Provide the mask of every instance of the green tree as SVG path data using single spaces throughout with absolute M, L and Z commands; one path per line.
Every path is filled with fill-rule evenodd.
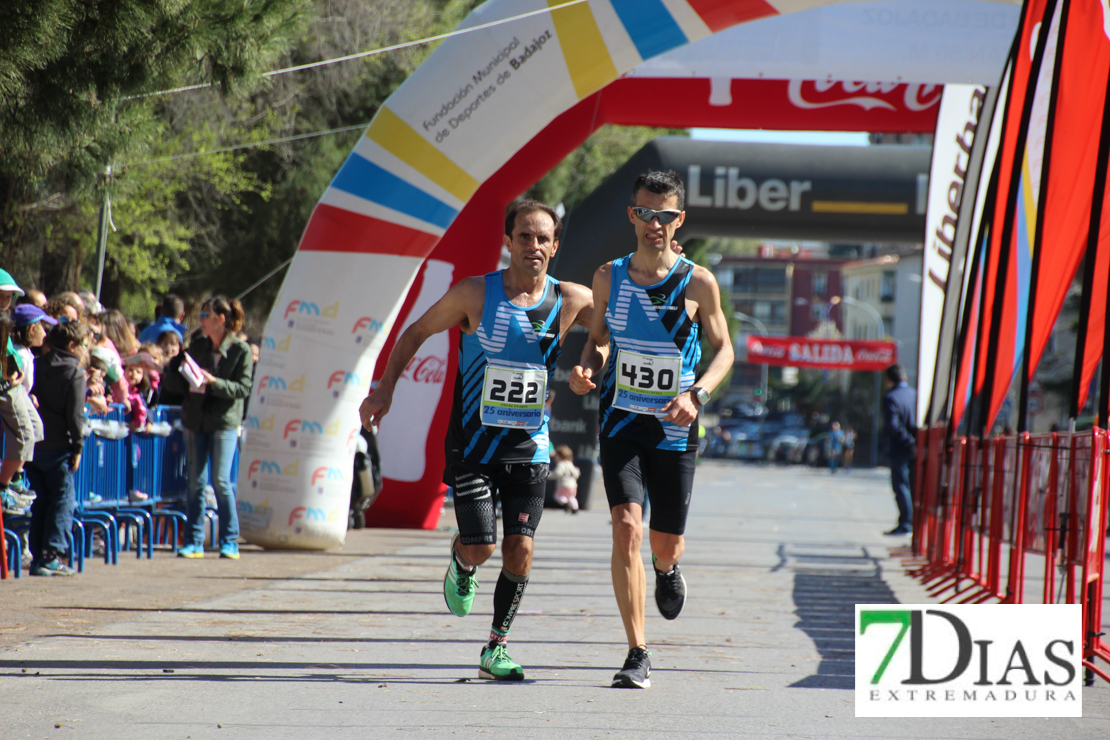
M 227 97 L 253 85 L 304 24 L 306 0 L 182 0 L 153 3 L 142 0 L 24 0 L 0 5 L 0 258 L 20 279 L 51 291 L 78 287 L 82 270 L 94 259 L 95 222 L 101 192 L 107 190 L 115 202 L 113 238 L 107 268 L 117 305 L 130 286 L 146 295 L 167 285 L 197 229 L 182 217 L 180 202 L 189 192 L 210 189 L 233 203 L 244 189 L 268 190 L 249 174 L 237 172 L 237 155 L 228 154 L 210 160 L 144 168 L 141 174 L 120 164 L 176 153 L 175 147 L 213 141 L 214 131 L 203 125 L 191 131 L 176 130 L 162 114 L 165 98 L 151 93 L 188 84 L 210 84 Z

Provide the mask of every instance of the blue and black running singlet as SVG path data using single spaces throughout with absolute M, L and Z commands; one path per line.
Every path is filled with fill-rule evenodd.
M 481 320 L 475 333 L 461 335 L 454 401 L 445 444 L 448 462 L 462 460 L 475 464 L 549 463 L 549 435 L 544 410 L 549 382 L 561 352 L 560 335 L 561 288 L 558 281 L 548 276 L 543 296 L 532 308 L 521 308 L 511 303 L 505 295 L 501 271 L 485 275 L 485 299 Z
M 685 427 L 661 419 L 660 409 L 679 393 L 687 391 L 695 382 L 695 371 L 701 355 L 699 326 L 686 312 L 685 294 L 695 265 L 681 256 L 663 281 L 651 286 L 639 286 L 628 275 L 630 255 L 613 261 L 609 301 L 605 316 L 610 335 L 610 355 L 601 388 L 600 421 L 602 442 L 607 438 L 628 438 L 661 450 L 684 451 L 697 448 L 697 424 Z

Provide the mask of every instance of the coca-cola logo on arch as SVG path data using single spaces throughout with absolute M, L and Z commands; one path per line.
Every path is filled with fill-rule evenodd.
M 794 106 L 804 109 L 815 109 L 846 105 L 856 105 L 866 110 L 881 109 L 893 111 L 901 109 L 916 112 L 923 111 L 939 104 L 944 86 L 932 84 L 910 84 L 889 82 L 835 81 L 828 80 L 814 81 L 791 80 L 788 85 L 788 98 Z
M 430 355 L 422 357 L 414 357 L 408 364 L 402 375 L 403 379 L 418 383 L 433 384 L 443 384 L 445 381 L 448 363 L 447 358 Z

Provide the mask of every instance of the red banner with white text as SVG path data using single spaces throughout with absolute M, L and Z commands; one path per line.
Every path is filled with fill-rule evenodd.
M 897 346 L 892 342 L 832 340 L 813 339 L 806 337 L 774 337 L 749 335 L 747 345 L 749 363 L 810 368 L 867 371 L 877 371 L 885 369 L 897 361 Z

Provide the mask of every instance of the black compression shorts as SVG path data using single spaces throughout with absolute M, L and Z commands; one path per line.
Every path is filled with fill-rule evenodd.
M 462 545 L 496 544 L 495 494 L 501 499 L 503 534 L 533 537 L 542 514 L 549 467 L 546 463 L 524 463 L 485 465 L 457 461 L 448 463 L 443 480 L 453 488 L 455 511 Z
M 650 501 L 650 529 L 668 534 L 683 535 L 691 499 L 697 451 L 668 451 L 641 444 L 626 438 L 601 438 L 600 443 L 600 461 L 609 508 L 628 503 L 644 504 L 645 482 Z

